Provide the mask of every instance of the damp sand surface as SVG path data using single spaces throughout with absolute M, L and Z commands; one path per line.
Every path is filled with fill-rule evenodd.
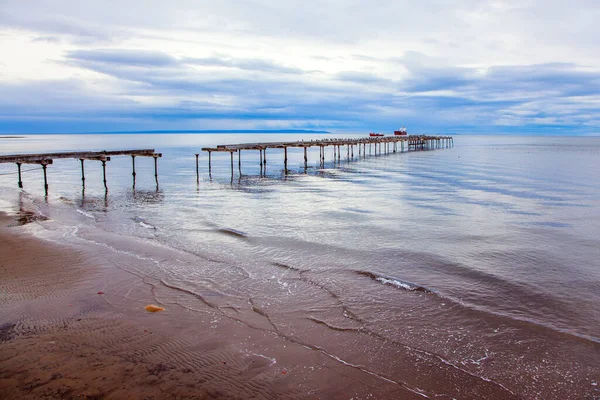
M 218 312 L 193 311 L 174 304 L 162 304 L 158 295 L 160 282 L 122 271 L 117 264 L 133 262 L 125 256 L 110 258 L 94 248 L 61 244 L 33 237 L 11 218 L 0 216 L 0 247 L 0 390 L 3 399 L 76 398 L 105 398 L 109 399 L 216 398 L 346 398 L 349 392 L 362 396 L 413 398 L 416 394 L 395 384 L 382 385 L 379 377 L 363 372 L 315 349 L 306 347 L 292 338 L 281 337 L 272 331 L 261 327 L 264 317 L 254 305 L 258 321 L 244 320 Z M 144 306 L 151 303 L 161 304 L 166 310 L 156 313 L 145 312 Z
M 187 289 L 179 282 L 138 272 L 151 269 L 155 259 L 170 259 L 209 270 L 210 261 L 174 249 L 164 248 L 132 238 L 107 238 L 96 232 L 79 233 L 85 242 L 65 234 L 54 239 L 32 237 L 24 226 L 2 216 L 0 234 L 0 309 L 0 390 L 6 399 L 69 398 L 191 398 L 336 399 L 359 398 L 391 399 L 434 398 L 593 398 L 599 359 L 598 345 L 585 340 L 549 333 L 544 329 L 497 319 L 493 324 L 474 315 L 457 315 L 463 325 L 459 327 L 442 316 L 434 324 L 447 323 L 447 331 L 432 339 L 428 323 L 413 327 L 410 317 L 393 332 L 370 323 L 368 315 L 354 313 L 360 307 L 319 283 L 306 272 L 280 263 L 272 268 L 292 275 L 322 296 L 323 308 L 292 312 L 281 310 L 257 296 L 222 303 L 222 293 Z M 414 310 L 423 302 L 430 303 L 436 296 L 428 291 L 403 289 L 405 284 L 356 271 L 356 278 L 379 281 L 393 303 L 403 298 L 403 306 Z M 472 339 L 478 330 L 490 336 L 483 349 Z M 151 303 L 166 310 L 150 314 L 144 309 Z M 53 221 L 34 221 L 50 230 Z M 390 315 L 402 313 L 390 305 Z

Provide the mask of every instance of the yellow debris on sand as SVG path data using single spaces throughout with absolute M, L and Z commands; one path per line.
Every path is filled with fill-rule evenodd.
M 163 311 L 165 310 L 165 308 L 158 306 L 150 304 L 150 305 L 145 306 L 145 310 L 149 312 L 154 312 L 152 313 Z

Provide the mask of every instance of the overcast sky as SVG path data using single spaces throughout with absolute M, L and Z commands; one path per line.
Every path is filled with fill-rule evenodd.
M 390 131 L 404 124 L 412 132 L 600 133 L 600 0 L 521 0 L 517 1 L 435 0 L 408 1 L 394 0 L 351 1 L 267 0 L 244 1 L 162 0 L 80 1 L 70 0 L 0 0 L 0 132 L 83 132 L 129 130 L 226 129 L 324 129 L 334 131 Z

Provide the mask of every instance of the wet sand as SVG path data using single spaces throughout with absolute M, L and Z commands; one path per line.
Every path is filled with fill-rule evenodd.
M 0 216 L 0 365 L 0 391 L 2 399 L 77 398 L 97 399 L 224 398 L 350 398 L 419 398 L 416 394 L 394 384 L 382 386 L 379 378 L 342 364 L 318 352 L 276 336 L 267 330 L 253 328 L 229 318 L 217 318 L 212 314 L 192 313 L 178 306 L 157 303 L 152 284 L 137 276 L 125 273 L 114 265 L 114 261 L 94 250 L 51 243 L 28 235 L 21 227 L 10 227 L 15 221 L 5 216 Z M 157 304 L 167 308 L 164 312 L 150 313 L 143 310 L 146 304 Z
M 395 338 L 351 312 L 359 306 L 341 303 L 338 294 L 320 287 L 309 276 L 282 264 L 274 267 L 295 274 L 324 298 L 319 303 L 334 302 L 343 313 L 315 309 L 301 315 L 271 310 L 275 306 L 255 297 L 220 304 L 222 293 L 187 291 L 181 283 L 157 278 L 151 273 L 156 259 L 173 260 L 203 271 L 204 278 L 210 280 L 211 267 L 221 271 L 224 267 L 190 254 L 129 237 L 107 236 L 92 230 L 59 236 L 53 222 L 29 218 L 34 224 L 19 225 L 14 219 L 0 216 L 0 391 L 6 399 L 68 398 L 145 399 L 175 398 L 286 399 L 378 399 L 459 398 L 463 399 L 576 398 L 596 392 L 589 382 L 596 379 L 597 345 L 553 337 L 530 328 L 513 325 L 514 340 L 511 348 L 469 363 L 457 361 L 466 357 L 451 355 L 464 350 L 472 354 L 472 343 L 432 346 L 421 334 Z M 436 300 L 424 292 L 406 293 L 391 287 L 388 296 L 399 294 L 398 299 L 373 304 L 372 316 L 384 309 L 402 316 L 394 304 L 407 308 Z M 47 230 L 43 240 L 30 234 L 27 228 L 34 225 Z M 164 312 L 150 313 L 143 308 L 150 303 L 166 308 Z M 560 369 L 544 368 L 544 363 L 564 360 Z M 519 369 L 531 372 L 514 374 L 512 368 L 519 363 L 526 363 Z M 448 320 L 447 336 L 457 331 Z M 479 316 L 469 316 L 477 325 Z M 423 333 L 427 324 L 437 321 L 423 321 Z

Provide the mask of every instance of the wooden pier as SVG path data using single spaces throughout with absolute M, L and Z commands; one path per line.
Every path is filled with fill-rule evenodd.
M 113 156 L 131 156 L 132 160 L 132 166 L 133 186 L 135 187 L 136 174 L 135 169 L 135 157 L 150 157 L 154 158 L 154 164 L 155 180 L 158 187 L 158 158 L 163 156 L 161 153 L 156 153 L 154 149 L 145 149 L 143 150 L 120 150 L 93 152 L 73 152 L 51 153 L 32 154 L 10 155 L 0 156 L 0 163 L 16 163 L 18 170 L 18 184 L 19 188 L 23 188 L 21 169 L 21 164 L 37 164 L 42 166 L 44 179 L 44 186 L 46 197 L 48 193 L 47 166 L 53 164 L 53 159 L 63 159 L 67 158 L 74 159 L 79 159 L 81 164 L 81 178 L 83 187 L 85 188 L 85 176 L 84 161 L 101 161 L 103 170 L 103 181 L 106 192 L 108 190 L 106 175 L 106 164 Z
M 357 138 L 348 139 L 330 138 L 307 141 L 251 143 L 223 145 L 215 147 L 201 149 L 208 153 L 208 160 L 209 176 L 212 172 L 211 153 L 216 152 L 229 152 L 231 159 L 231 174 L 234 175 L 234 153 L 238 153 L 238 167 L 241 175 L 241 150 L 248 150 L 259 151 L 259 156 L 261 172 L 266 168 L 267 162 L 266 154 L 268 149 L 283 149 L 284 163 L 285 172 L 288 173 L 288 148 L 304 148 L 304 168 L 306 169 L 308 165 L 307 149 L 314 147 L 320 147 L 320 165 L 325 164 L 325 149 L 333 145 L 333 161 L 340 161 L 343 147 L 346 147 L 346 155 L 348 159 L 354 158 L 354 151 L 357 146 L 358 157 L 367 157 L 367 149 L 370 155 L 387 154 L 391 152 L 403 151 L 426 150 L 453 147 L 453 138 L 448 136 L 411 135 L 409 136 L 392 136 Z M 196 175 L 199 182 L 198 152 L 196 158 Z

